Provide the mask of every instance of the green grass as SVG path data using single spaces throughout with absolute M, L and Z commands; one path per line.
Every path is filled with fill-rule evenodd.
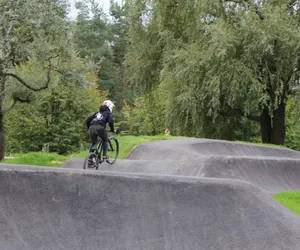
M 275 199 L 282 204 L 287 207 L 294 212 L 300 215 L 300 191 L 296 192 L 281 192 L 274 195 L 273 198 Z
M 55 153 L 51 153 L 33 152 L 29 152 L 31 153 L 23 154 L 17 154 L 12 157 L 16 157 L 13 159 L 5 159 L 2 163 L 15 164 L 35 165 L 38 166 L 49 166 L 53 167 L 61 165 L 64 161 L 68 159 L 68 157 L 66 156 L 62 156 Z
M 45 166 L 58 167 L 65 161 L 71 158 L 85 158 L 88 153 L 88 148 L 87 150 L 79 153 L 73 154 L 66 156 L 62 156 L 55 153 L 51 153 L 33 152 L 25 154 L 18 154 L 12 155 L 15 159 L 6 159 L 1 163 L 14 164 L 23 164 L 28 165 Z M 120 146 L 120 150 L 118 159 L 124 159 L 136 145 L 147 142 L 158 140 L 167 140 L 171 139 L 182 138 L 182 137 L 167 136 L 163 135 L 157 136 L 117 136 Z

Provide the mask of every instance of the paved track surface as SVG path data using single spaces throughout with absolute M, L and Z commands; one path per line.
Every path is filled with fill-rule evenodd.
M 182 139 L 184 140 L 166 141 L 158 141 L 140 145 L 133 150 L 126 160 L 119 160 L 112 166 L 105 163 L 100 166 L 101 171 L 106 171 L 169 175 L 221 178 L 237 179 L 246 181 L 267 191 L 274 193 L 286 190 L 300 190 L 300 153 L 296 151 L 271 147 L 257 146 L 222 141 L 191 139 Z M 71 159 L 65 163 L 62 167 L 67 168 L 82 168 L 84 159 Z
M 300 153 L 290 150 L 246 145 L 220 141 L 192 139 L 154 142 L 141 145 L 135 148 L 126 160 L 119 160 L 113 165 L 103 164 L 98 171 L 82 170 L 82 159 L 74 159 L 67 162 L 60 169 L 1 164 L 0 170 L 0 250 L 32 249 L 56 249 L 147 250 L 244 249 L 300 249 L 300 217 L 278 203 L 272 197 L 273 193 L 286 190 L 300 190 Z

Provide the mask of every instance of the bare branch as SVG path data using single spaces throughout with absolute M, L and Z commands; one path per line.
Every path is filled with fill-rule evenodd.
M 220 112 L 220 115 L 225 116 L 241 116 L 253 121 L 260 121 L 260 116 L 250 115 L 245 115 L 243 111 L 237 108 L 230 108 L 230 110 L 226 112 Z
M 244 117 L 248 118 L 247 119 L 254 121 L 260 121 L 260 116 L 248 115 Z
M 58 54 L 56 55 L 51 56 L 46 60 L 49 61 L 49 67 L 51 64 L 51 59 L 55 59 L 61 56 Z
M 7 109 L 1 112 L 2 114 L 2 115 L 8 112 L 14 108 L 17 102 L 25 103 L 29 103 L 31 101 L 27 98 L 28 99 L 22 99 L 18 97 L 15 97 L 14 100 L 13 104 Z
M 51 80 L 50 73 L 50 68 L 47 72 L 47 81 L 45 85 L 39 88 L 35 88 L 27 84 L 22 78 L 17 75 L 13 73 L 5 73 L 4 75 L 5 77 L 10 76 L 16 79 L 27 88 L 34 91 L 39 91 L 45 89 L 47 89 Z
M 231 2 L 239 4 L 244 2 L 247 3 L 247 1 L 241 0 L 226 0 L 223 2 Z
M 62 75 L 64 74 L 64 71 L 61 70 L 57 68 L 52 66 L 52 70 Z

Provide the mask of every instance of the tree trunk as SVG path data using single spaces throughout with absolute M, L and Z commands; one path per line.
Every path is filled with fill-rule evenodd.
M 273 111 L 273 123 L 272 136 L 271 143 L 279 145 L 283 145 L 284 144 L 285 134 L 285 116 L 286 104 L 283 100 L 279 105 L 277 109 Z
M 265 143 L 271 143 L 272 131 L 271 117 L 270 117 L 268 108 L 269 107 L 265 106 L 260 116 L 260 124 L 261 132 L 262 142 Z
M 3 102 L 3 98 L 5 79 L 3 69 L 1 63 L 0 64 L 0 160 L 4 160 L 5 150 L 5 134 L 4 130 L 3 113 L 3 106 L 2 108 Z
M 5 150 L 5 134 L 4 129 L 3 114 L 1 114 L 0 117 L 0 160 L 4 160 Z

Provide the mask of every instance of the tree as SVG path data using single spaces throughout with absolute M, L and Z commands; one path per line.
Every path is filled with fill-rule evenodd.
M 212 123 L 217 121 L 221 115 L 230 119 L 242 117 L 260 122 L 262 141 L 266 143 L 283 144 L 285 135 L 285 107 L 293 87 L 298 84 L 299 74 L 299 42 L 297 1 L 264 1 L 259 4 L 255 1 L 183 1 L 174 3 L 163 0 L 149 1 L 129 0 L 131 27 L 130 34 L 132 50 L 127 54 L 127 62 L 131 71 L 131 80 L 133 84 L 141 84 L 148 89 L 158 85 L 167 85 L 170 89 L 169 98 L 173 100 L 168 107 L 178 110 L 176 117 L 178 126 L 185 127 L 187 119 L 193 127 L 199 127 L 200 132 L 206 118 L 210 118 Z M 199 135 L 199 131 L 194 131 L 193 135 Z M 170 116 L 171 121 L 176 118 Z
M 118 74 L 116 77 L 117 83 L 117 99 L 121 101 L 121 105 L 126 101 L 124 100 L 131 102 L 133 98 L 133 93 L 132 89 L 128 85 L 126 79 L 125 57 L 127 50 L 127 42 L 128 24 L 126 18 L 126 10 L 125 5 L 120 5 L 112 0 L 110 2 L 111 5 L 110 10 L 110 14 L 113 20 L 109 23 L 109 27 L 113 35 L 113 38 L 111 46 L 113 51 L 115 67 Z
M 124 59 L 127 44 L 126 35 L 128 28 L 125 17 L 126 14 L 124 6 L 120 6 L 116 1 L 110 1 L 110 20 L 100 7 L 98 3 L 93 0 L 87 1 L 78 1 L 76 6 L 79 11 L 75 26 L 74 39 L 77 48 L 81 57 L 89 57 L 93 62 L 99 66 L 99 70 L 98 74 L 99 78 L 99 88 L 103 90 L 109 90 L 109 98 L 116 102 L 116 106 L 119 108 L 121 100 L 130 98 L 131 94 L 126 85 Z
M 60 70 L 61 57 L 69 58 L 70 38 L 70 31 L 66 21 L 67 5 L 65 0 L 30 0 L 32 1 L 20 0 L 11 1 L 9 0 L 2 0 L 0 4 L 0 29 L 1 33 L 0 42 L 0 160 L 4 159 L 4 153 L 5 149 L 3 115 L 14 106 L 18 102 L 29 102 L 28 98 L 23 98 L 6 91 L 7 87 L 15 80 L 27 89 L 33 91 L 39 91 L 48 88 L 51 81 L 51 72 Z M 45 75 L 42 81 L 39 79 L 35 82 L 28 83 L 18 75 L 16 69 L 21 68 L 25 64 L 33 57 L 36 59 L 36 63 L 43 69 Z M 4 110 L 3 103 L 5 97 L 10 95 L 14 101 L 10 109 Z
M 119 127 L 122 131 L 126 131 L 130 134 L 135 135 L 153 135 L 162 134 L 166 126 L 164 116 L 165 118 L 165 111 L 164 106 L 165 102 L 164 95 L 162 95 L 158 89 L 148 94 L 135 98 L 133 104 L 129 105 L 125 102 L 122 112 L 123 119 L 120 121 Z
M 50 152 L 55 152 L 62 154 L 73 152 L 83 147 L 87 149 L 87 139 L 88 139 L 85 121 L 87 117 L 96 111 L 99 107 L 99 98 L 105 101 L 106 93 L 97 91 L 97 77 L 82 60 L 76 59 L 69 66 L 76 72 L 72 72 L 72 77 L 64 74 L 52 73 L 52 81 L 51 86 L 42 91 L 30 93 L 30 101 L 27 105 L 17 104 L 15 108 L 5 116 L 5 124 L 7 143 L 7 152 L 12 153 L 21 152 L 40 151 L 46 148 Z M 22 67 L 22 72 L 18 72 L 22 78 L 27 80 L 39 78 L 43 71 L 34 63 L 29 62 Z M 18 83 L 14 82 L 8 87 L 15 89 Z M 22 88 L 19 93 L 25 93 Z M 64 69 L 67 65 L 62 65 Z
M 89 58 L 98 68 L 99 89 L 110 90 L 110 97 L 114 98 L 116 94 L 115 85 L 115 74 L 113 58 L 113 52 L 111 46 L 113 36 L 108 26 L 108 22 L 107 17 L 97 2 L 93 0 L 87 1 L 78 1 L 76 5 L 79 11 L 79 14 L 75 23 L 74 36 L 74 40 L 76 48 L 79 52 L 79 55 L 83 58 Z
M 96 1 L 88 0 L 90 1 L 81 1 L 77 2 L 77 7 L 79 11 L 75 26 L 74 39 L 77 48 L 81 57 L 89 57 L 94 64 L 98 66 L 98 78 L 99 90 L 103 91 L 108 90 L 108 98 L 112 100 L 116 106 L 114 113 L 115 113 L 115 120 L 119 120 L 123 119 L 120 112 L 125 101 L 132 102 L 133 98 L 133 92 L 126 82 L 126 69 L 124 63 L 127 46 L 126 36 L 128 29 L 128 25 L 126 19 L 126 10 L 124 5 L 120 5 L 114 1 L 110 1 L 111 5 L 110 10 L 110 18 L 105 14 Z

